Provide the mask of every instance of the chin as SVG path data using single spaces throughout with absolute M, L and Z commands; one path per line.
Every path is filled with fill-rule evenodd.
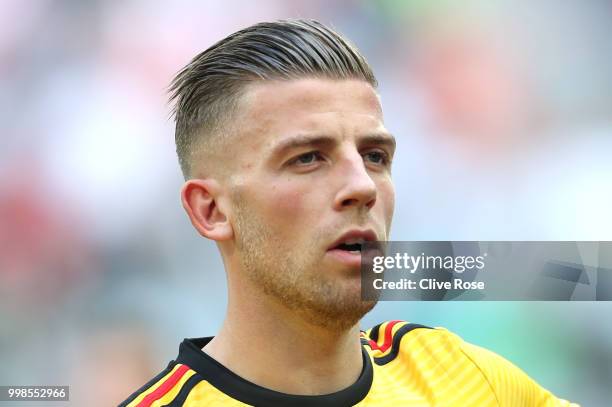
M 357 325 L 364 316 L 375 307 L 377 301 L 361 301 L 360 295 L 356 301 L 354 297 L 332 304 L 328 302 L 327 307 L 323 307 L 311 313 L 310 318 L 310 322 L 321 327 L 337 331 L 347 330 Z

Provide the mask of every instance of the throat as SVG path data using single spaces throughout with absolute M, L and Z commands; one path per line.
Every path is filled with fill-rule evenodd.
M 316 332 L 298 334 L 289 330 L 285 331 L 277 327 L 270 332 L 259 329 L 250 334 L 244 333 L 249 339 L 245 342 L 243 335 L 235 335 L 240 331 L 224 329 L 225 323 L 218 335 L 204 347 L 203 351 L 235 374 L 259 386 L 282 393 L 298 395 L 320 395 L 333 393 L 349 387 L 357 381 L 363 369 L 363 355 L 358 326 L 342 334 L 333 340 L 329 337 L 318 338 Z

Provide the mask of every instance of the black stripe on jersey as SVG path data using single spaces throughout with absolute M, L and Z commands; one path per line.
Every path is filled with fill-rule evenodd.
M 184 403 L 191 390 L 195 387 L 194 386 L 203 380 L 201 376 L 196 373 L 189 378 L 183 385 L 181 389 L 175 398 L 168 404 L 162 407 L 181 407 Z
M 400 345 L 401 340 L 404 335 L 415 329 L 421 328 L 434 329 L 424 325 L 408 323 L 397 330 L 392 340 L 392 348 L 389 354 L 382 357 L 374 357 L 374 362 L 378 365 L 384 365 L 390 362 L 395 359 L 399 351 Z
M 171 361 L 165 369 L 160 373 L 141 387 L 136 391 L 130 395 L 128 399 L 127 399 L 117 406 L 120 407 L 124 407 L 131 403 L 135 399 L 142 393 L 152 386 L 161 379 L 173 369 L 175 365 L 175 361 Z
M 371 328 L 369 338 L 375 342 L 379 341 L 378 340 L 380 327 L 381 327 L 382 323 Z

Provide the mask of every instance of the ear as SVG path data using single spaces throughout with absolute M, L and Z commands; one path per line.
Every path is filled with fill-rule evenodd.
M 186 181 L 182 188 L 181 193 L 182 204 L 189 217 L 192 224 L 201 235 L 212 240 L 219 241 L 230 240 L 233 236 L 233 229 L 225 213 L 219 205 L 220 186 L 214 179 L 191 179 Z

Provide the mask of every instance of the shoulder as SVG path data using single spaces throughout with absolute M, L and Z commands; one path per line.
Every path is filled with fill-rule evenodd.
M 398 320 L 394 320 L 381 323 L 361 333 L 362 344 L 369 348 L 371 354 L 378 365 L 383 365 L 391 362 L 397 358 L 398 356 L 407 352 L 413 353 L 425 350 L 431 351 L 437 348 L 442 348 L 447 352 L 458 351 L 461 340 L 458 336 L 443 328 L 435 328 L 419 324 Z
M 514 401 L 520 396 L 525 405 L 550 406 L 577 406 L 577 405 L 556 397 L 549 391 L 541 386 L 518 367 L 503 357 L 493 352 L 481 347 L 462 341 L 461 345 L 461 349 L 465 356 L 471 360 L 481 371 L 494 390 L 498 399 L 503 406 Z
M 187 365 L 179 363 L 173 361 L 161 372 L 137 390 L 129 397 L 118 406 L 121 407 L 149 407 L 156 401 L 158 403 L 154 405 L 181 406 L 188 395 L 195 385 L 203 380 L 198 374 Z
M 457 335 L 441 327 L 432 327 L 401 321 L 386 321 L 360 333 L 362 342 L 370 354 L 375 365 L 382 366 L 389 364 L 396 365 L 407 365 L 412 371 L 417 370 L 425 372 L 424 376 L 444 377 L 463 381 L 467 377 L 482 382 L 482 385 L 490 388 L 500 405 L 516 405 L 516 403 L 527 406 L 576 406 L 558 398 L 539 385 L 524 372 L 506 359 L 495 353 L 465 341 Z
M 443 346 L 446 350 L 458 349 L 461 339 L 456 335 L 443 328 L 434 328 L 424 325 L 412 323 L 405 321 L 394 320 L 396 321 L 385 321 L 365 331 L 361 331 L 361 339 L 362 343 L 370 348 L 375 358 L 384 358 L 385 363 L 391 362 L 408 343 L 421 347 L 430 348 L 439 346 Z M 380 360 L 378 364 L 384 364 Z M 414 349 L 413 345 L 410 349 Z

